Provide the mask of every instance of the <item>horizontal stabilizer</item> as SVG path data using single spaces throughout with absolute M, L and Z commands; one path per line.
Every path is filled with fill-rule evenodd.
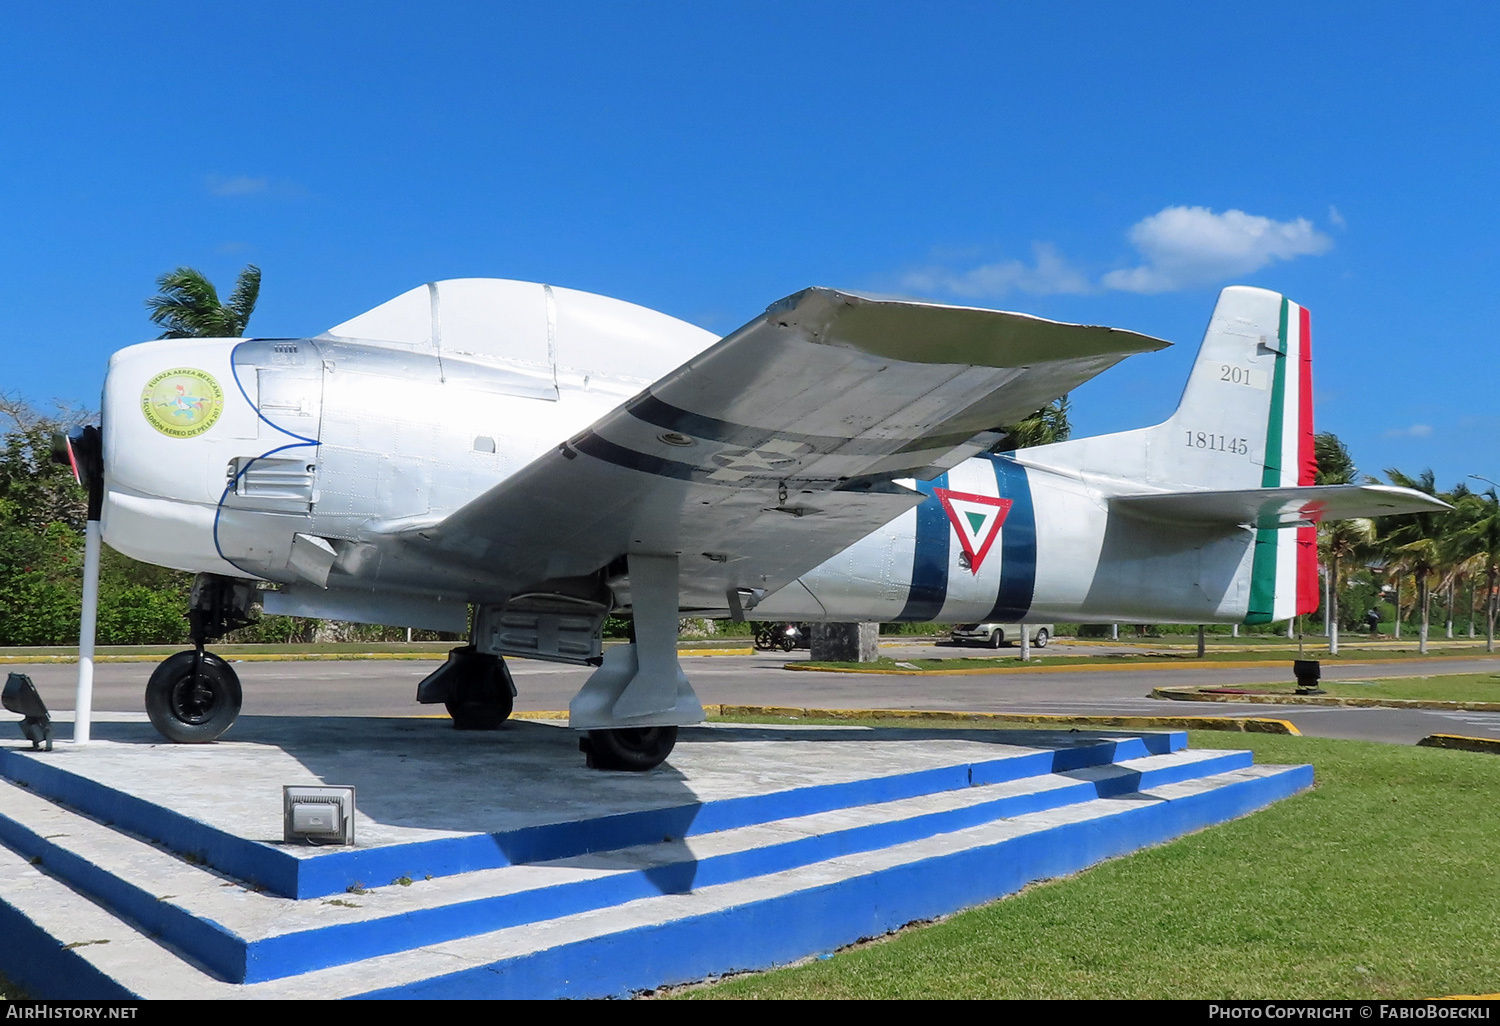
M 1327 485 L 1317 486 L 1158 493 L 1117 496 L 1110 498 L 1111 509 L 1152 520 L 1199 525 L 1241 525 L 1267 529 L 1302 526 L 1323 521 L 1447 510 L 1452 507 L 1437 498 L 1412 489 L 1385 485 Z

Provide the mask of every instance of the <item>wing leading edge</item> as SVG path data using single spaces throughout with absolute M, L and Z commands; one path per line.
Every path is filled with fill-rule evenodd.
M 403 532 L 401 538 L 438 558 L 482 564 L 521 587 L 537 582 L 595 574 L 627 553 L 679 554 L 682 608 L 723 611 L 736 591 L 772 592 L 923 500 L 893 479 L 931 477 L 992 445 L 991 429 L 1020 419 L 1133 353 L 1162 349 L 1167 342 L 1119 329 L 1065 324 L 1013 313 L 873 298 L 814 287 L 781 301 L 592 425 L 440 522 Z

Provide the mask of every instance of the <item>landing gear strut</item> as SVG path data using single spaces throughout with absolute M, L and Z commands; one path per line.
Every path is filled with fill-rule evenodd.
M 628 558 L 632 612 L 632 643 L 606 649 L 600 666 L 570 703 L 570 727 L 584 733 L 579 742 L 590 768 L 643 771 L 657 767 L 668 757 L 677 739 L 679 726 L 702 723 L 705 714 L 679 663 L 677 653 L 678 614 L 678 556 L 631 554 Z
M 250 582 L 202 573 L 194 583 L 188 617 L 195 650 L 173 654 L 160 664 L 150 677 L 145 694 L 146 711 L 153 725 L 167 739 L 177 743 L 204 743 L 216 740 L 234 723 L 242 707 L 242 692 L 236 673 L 222 658 L 205 651 L 205 644 L 251 622 L 249 615 L 252 593 Z

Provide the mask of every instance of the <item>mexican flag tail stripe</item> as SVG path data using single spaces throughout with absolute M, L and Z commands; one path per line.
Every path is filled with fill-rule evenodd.
M 1268 420 L 1262 487 L 1281 487 L 1314 484 L 1316 471 L 1313 436 L 1310 330 L 1309 311 L 1283 298 Z M 1308 527 L 1291 530 L 1263 529 L 1257 530 L 1251 577 L 1251 592 L 1246 624 L 1270 623 L 1315 610 L 1318 606 L 1316 528 Z
M 1298 484 L 1305 487 L 1316 484 L 1316 464 L 1313 421 L 1310 331 L 1310 315 L 1307 309 L 1298 306 L 1300 355 L 1298 363 L 1300 372 L 1299 402 L 1300 420 L 1298 435 L 1300 450 Z M 1297 529 L 1297 572 L 1295 613 L 1299 615 L 1316 611 L 1319 605 L 1317 541 L 1317 527 L 1308 526 Z

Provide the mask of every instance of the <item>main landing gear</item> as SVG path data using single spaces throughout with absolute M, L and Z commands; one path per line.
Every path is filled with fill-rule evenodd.
M 177 653 L 162 661 L 150 677 L 144 697 L 149 720 L 164 737 L 176 743 L 202 743 L 214 741 L 231 727 L 242 707 L 242 691 L 235 671 L 221 658 L 204 650 L 206 643 L 250 622 L 249 612 L 253 592 L 249 582 L 203 573 L 194 583 L 188 617 L 195 650 Z
M 600 666 L 570 703 L 570 726 L 584 734 L 579 743 L 590 768 L 641 771 L 652 769 L 665 761 L 676 743 L 679 726 L 702 723 L 705 714 L 679 663 L 677 653 L 678 615 L 678 557 L 631 553 L 628 560 L 632 614 L 632 643 L 606 649 Z
M 658 726 L 652 727 L 590 730 L 579 742 L 579 749 L 585 753 L 587 767 L 594 769 L 642 771 L 651 769 L 665 761 L 675 745 L 678 733 L 678 726 Z
M 427 704 L 444 703 L 457 730 L 497 730 L 511 714 L 516 691 L 509 671 L 501 656 L 478 652 L 473 645 L 452 649 L 446 662 L 418 685 L 417 702 Z

